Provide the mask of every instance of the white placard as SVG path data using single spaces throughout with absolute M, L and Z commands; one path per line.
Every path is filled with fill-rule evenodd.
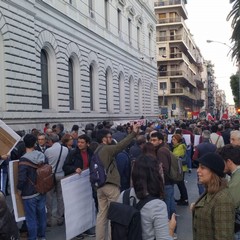
M 14 214 L 16 222 L 22 221 L 25 220 L 25 216 L 24 209 L 21 196 L 17 193 L 18 172 L 18 164 L 19 160 L 14 160 L 16 161 L 10 161 L 9 164 L 9 179 L 11 192 L 11 196 L 13 205 Z
M 183 134 L 183 138 L 185 139 L 185 142 L 187 146 L 190 145 L 191 145 L 191 135 L 189 134 Z
M 201 135 L 194 135 L 194 146 L 195 146 L 199 145 L 200 141 L 200 139 Z
M 67 240 L 71 239 L 87 230 L 96 225 L 96 211 L 94 201 L 92 195 L 92 190 L 89 178 L 89 169 L 83 171 L 80 175 L 78 174 L 71 175 L 61 180 L 61 184 L 62 188 L 63 196 L 65 211 L 66 237 Z

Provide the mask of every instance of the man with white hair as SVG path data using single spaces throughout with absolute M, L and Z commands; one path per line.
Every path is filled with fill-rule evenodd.
M 240 131 L 238 130 L 233 130 L 235 131 L 231 131 L 230 136 L 230 142 L 233 146 L 234 145 L 240 146 Z

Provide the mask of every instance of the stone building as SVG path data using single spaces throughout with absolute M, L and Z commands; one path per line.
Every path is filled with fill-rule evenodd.
M 62 122 L 69 128 L 74 124 L 83 125 L 90 122 L 95 122 L 106 120 L 133 119 L 156 116 L 158 110 L 155 49 L 155 27 L 156 21 L 152 1 L 134 0 L 107 0 L 103 1 L 85 0 L 23 0 L 19 1 L 9 0 L 0 2 L 0 118 L 16 130 L 36 128 L 42 129 L 45 122 L 55 123 Z

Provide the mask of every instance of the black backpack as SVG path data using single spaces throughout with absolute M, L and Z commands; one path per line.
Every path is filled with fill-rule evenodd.
M 110 163 L 106 170 L 98 154 L 101 149 L 102 149 L 103 145 L 97 148 L 91 158 L 89 166 L 90 176 L 90 180 L 91 184 L 98 188 L 99 188 L 105 185 L 107 177 L 108 172 L 111 164 L 112 164 L 113 160 Z
M 127 189 L 129 190 L 124 191 L 123 198 L 123 203 L 115 202 L 111 202 L 109 207 L 108 214 L 108 218 L 111 222 L 111 232 L 112 240 L 142 240 L 142 236 L 141 215 L 140 210 L 146 203 L 154 199 L 158 199 L 156 197 L 148 196 L 145 199 L 141 200 L 136 204 L 136 200 L 134 197 L 130 197 L 130 193 L 131 189 Z M 130 202 L 130 198 L 133 198 L 133 204 L 131 207 Z

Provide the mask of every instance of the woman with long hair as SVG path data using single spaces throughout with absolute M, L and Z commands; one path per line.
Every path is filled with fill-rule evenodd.
M 216 153 L 208 153 L 203 156 L 197 160 L 199 162 L 199 166 L 197 170 L 198 177 L 200 182 L 205 185 L 205 191 L 203 195 L 197 200 L 198 201 L 190 206 L 193 212 L 193 240 L 234 240 L 234 230 L 235 210 L 232 197 L 227 187 L 227 182 L 224 176 L 224 170 L 225 166 L 224 161 L 221 156 Z
M 163 181 L 158 170 L 159 166 L 156 160 L 153 156 L 143 154 L 138 157 L 134 164 L 132 174 L 132 178 L 133 188 L 132 188 L 129 196 L 135 198 L 137 203 L 142 200 L 150 196 L 155 198 L 144 205 L 141 210 L 142 237 L 143 240 L 168 240 L 173 239 L 174 230 L 176 226 L 175 214 L 174 213 L 169 223 L 166 204 L 162 201 L 164 192 L 163 185 Z M 119 201 L 122 202 L 123 195 L 123 191 L 120 196 Z

